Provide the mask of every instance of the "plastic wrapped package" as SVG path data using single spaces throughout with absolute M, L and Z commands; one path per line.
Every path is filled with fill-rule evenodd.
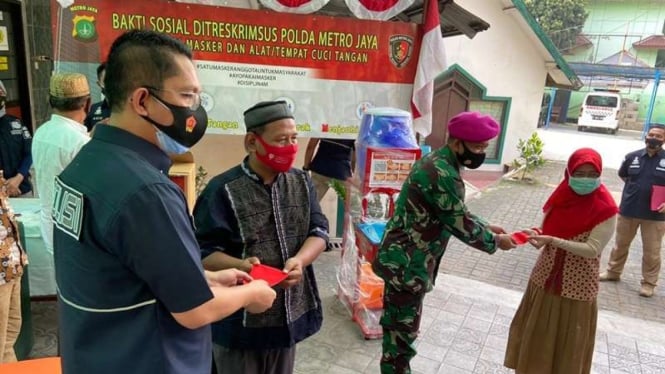
M 346 228 L 344 231 L 343 246 L 340 266 L 337 272 L 338 298 L 346 308 L 351 317 L 353 314 L 353 307 L 357 299 L 356 289 L 358 284 L 358 276 L 359 252 L 356 244 L 355 233 L 353 229 L 353 223 L 348 214 L 345 220 Z
M 412 126 L 412 118 L 410 113 L 399 109 L 393 108 L 380 107 L 368 109 L 363 115 L 356 144 L 356 171 L 361 177 L 367 175 L 368 155 L 369 148 L 378 149 L 384 149 L 388 148 L 401 149 L 419 149 Z

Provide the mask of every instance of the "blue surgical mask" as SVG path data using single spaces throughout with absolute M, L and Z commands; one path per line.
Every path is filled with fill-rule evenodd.
M 183 154 L 190 150 L 189 148 L 182 145 L 158 129 L 155 129 L 159 148 L 168 154 Z
M 597 189 L 600 185 L 601 181 L 600 182 L 600 177 L 596 178 L 576 177 L 570 177 L 568 182 L 571 189 L 575 192 L 580 195 L 586 195 L 591 193 Z

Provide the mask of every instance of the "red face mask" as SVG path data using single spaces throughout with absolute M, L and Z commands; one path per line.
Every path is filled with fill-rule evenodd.
M 285 172 L 290 169 L 295 161 L 298 150 L 297 144 L 292 144 L 285 146 L 274 146 L 266 143 L 261 137 L 257 135 L 256 138 L 262 145 L 266 152 L 266 154 L 262 155 L 256 152 L 257 159 L 265 165 L 278 172 Z

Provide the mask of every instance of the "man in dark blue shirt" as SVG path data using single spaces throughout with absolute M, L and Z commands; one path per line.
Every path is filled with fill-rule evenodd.
M 5 185 L 7 193 L 10 197 L 16 197 L 32 191 L 32 186 L 29 171 L 32 165 L 31 146 L 32 140 L 32 136 L 27 127 L 23 125 L 19 119 L 6 113 L 6 109 L 7 93 L 4 85 L 0 80 L 0 168 L 6 181 Z
M 104 81 L 106 73 L 106 63 L 104 62 L 97 67 L 97 85 L 100 87 L 103 97 L 101 101 L 92 104 L 84 121 L 84 125 L 90 133 L 95 125 L 100 122 L 105 122 L 110 117 L 111 111 L 105 96 L 105 90 Z
M 627 154 L 618 172 L 619 176 L 625 182 L 620 205 L 620 213 L 617 223 L 615 245 L 611 253 L 607 271 L 600 274 L 600 281 L 618 281 L 622 272 L 627 259 L 630 245 L 636 234 L 638 227 L 641 233 L 643 246 L 642 273 L 641 288 L 639 294 L 644 297 L 651 297 L 657 284 L 661 266 L 661 245 L 665 229 L 665 203 L 661 204 L 655 211 L 651 209 L 652 186 L 665 186 L 665 151 L 662 147 L 665 140 L 665 125 L 654 124 L 650 127 L 645 140 L 646 148 Z
M 107 96 L 112 112 L 108 126 L 101 126 L 56 180 L 54 195 L 54 256 L 59 297 L 60 344 L 63 373 L 209 374 L 211 369 L 211 340 L 209 324 L 227 316 L 241 308 L 253 313 L 263 312 L 272 305 L 276 293 L 263 281 L 253 281 L 246 273 L 236 270 L 204 272 L 185 198 L 181 190 L 167 176 L 171 161 L 166 153 L 182 153 L 201 139 L 207 126 L 207 116 L 200 104 L 201 87 L 187 46 L 174 38 L 148 30 L 133 30 L 119 37 L 112 45 L 108 59 L 106 83 Z

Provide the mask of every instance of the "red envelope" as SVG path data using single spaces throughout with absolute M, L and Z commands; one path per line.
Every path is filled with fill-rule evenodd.
M 528 235 L 522 232 L 513 232 L 511 235 L 511 240 L 512 238 L 513 242 L 519 245 L 520 244 L 524 244 L 528 242 Z
M 657 211 L 659 208 L 661 204 L 665 203 L 665 186 L 655 185 L 652 186 L 651 202 L 650 206 L 652 211 Z
M 261 264 L 254 264 L 249 274 L 253 279 L 258 279 L 265 280 L 271 287 L 278 284 L 287 278 L 288 274 L 279 269 L 265 265 Z

